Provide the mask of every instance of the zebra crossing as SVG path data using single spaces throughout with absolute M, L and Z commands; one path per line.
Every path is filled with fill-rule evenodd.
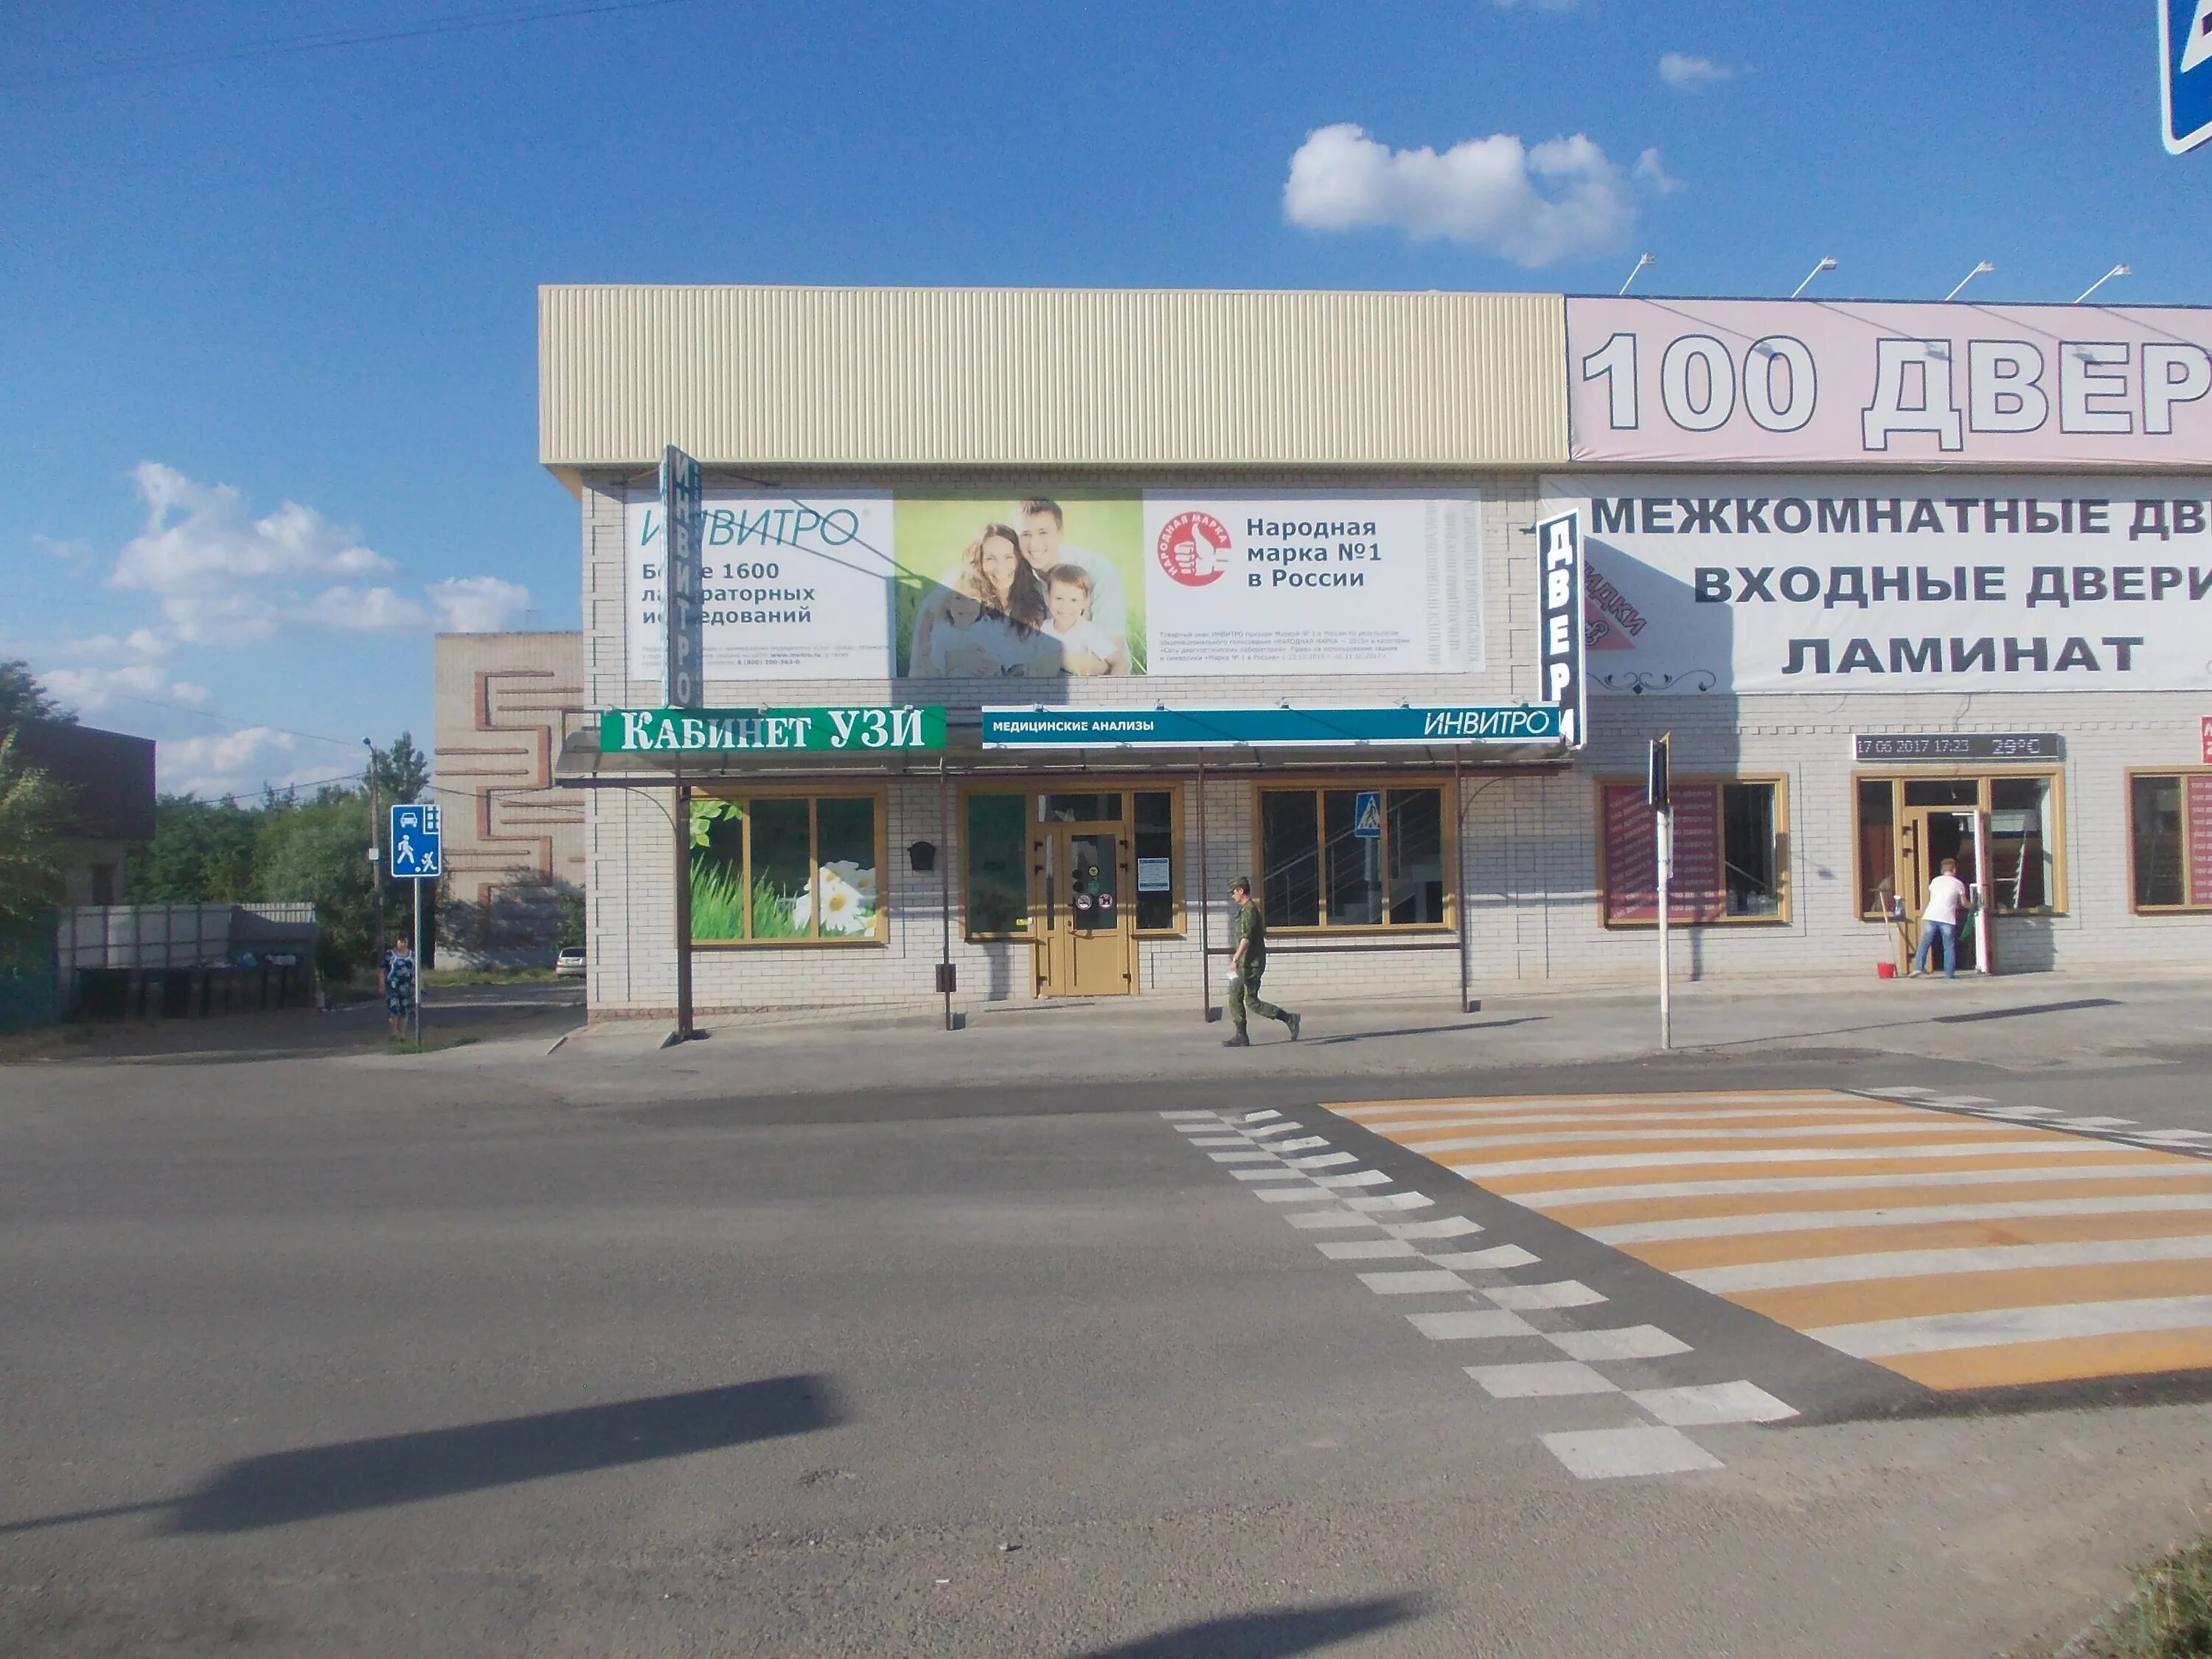
M 1778 1421 L 1796 1415 L 1792 1407 L 1749 1381 L 1654 1382 L 1652 1367 L 1693 1352 L 1692 1345 L 1652 1324 L 1608 1324 L 1607 1297 L 1582 1281 L 1543 1275 L 1540 1256 L 1520 1243 L 1491 1238 L 1472 1217 L 1443 1212 L 1433 1196 L 1403 1188 L 1382 1170 L 1358 1167 L 1361 1159 L 1272 1109 L 1233 1116 L 1192 1109 L 1160 1115 L 1226 1173 L 1313 1239 L 1321 1257 L 1349 1268 L 1365 1288 L 1402 1310 L 1413 1328 L 1432 1342 L 1451 1345 L 1468 1379 L 1492 1401 L 1553 1402 L 1559 1426 L 1537 1434 L 1538 1442 L 1575 1477 L 1589 1480 L 1684 1474 L 1721 1468 L 1721 1460 L 1685 1430 Z
M 1826 1089 L 1692 1094 L 1619 1094 L 1381 1102 L 1333 1106 L 1330 1110 L 1499 1196 L 1833 1349 L 1940 1392 L 1996 1389 L 2212 1369 L 2212 1163 L 2206 1131 L 2149 1129 L 2111 1115 L 2068 1113 L 1902 1086 L 1856 1092 Z

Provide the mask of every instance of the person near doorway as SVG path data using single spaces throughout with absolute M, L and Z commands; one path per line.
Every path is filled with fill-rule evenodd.
M 1956 979 L 1957 934 L 1968 896 L 1966 885 L 1957 876 L 1957 860 L 1947 858 L 1942 860 L 1938 876 L 1931 882 L 1923 915 L 1923 931 L 1914 963 L 1915 974 L 1931 972 L 1933 948 L 1940 942 L 1946 977 Z
M 1262 1000 L 1258 995 L 1266 958 L 1265 917 L 1253 897 L 1249 878 L 1241 877 L 1231 885 L 1231 896 L 1237 909 L 1232 927 L 1233 950 L 1229 969 L 1226 1009 L 1236 1030 L 1224 1042 L 1224 1047 L 1251 1047 L 1247 1025 L 1248 1012 L 1285 1024 L 1291 1042 L 1298 1040 L 1302 1017 Z
M 406 1036 L 416 993 L 416 972 L 409 938 L 404 934 L 397 939 L 386 960 L 384 976 L 384 992 L 390 1035 L 396 1039 Z

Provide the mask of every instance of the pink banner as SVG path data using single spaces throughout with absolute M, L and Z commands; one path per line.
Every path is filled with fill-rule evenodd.
M 1881 302 L 1570 298 L 1567 302 L 1571 453 L 1575 462 L 1742 465 L 1871 464 L 2049 466 L 2203 467 L 2212 456 L 2212 309 Z
M 1726 914 L 1726 890 L 1723 880 L 1718 784 L 1677 784 L 1672 795 L 1675 822 L 1674 867 L 1670 883 L 1668 912 L 1672 921 L 1689 924 L 1715 920 Z M 1641 785 L 1608 785 L 1604 791 L 1606 848 L 1606 918 L 1608 922 L 1654 922 L 1656 918 L 1656 817 Z

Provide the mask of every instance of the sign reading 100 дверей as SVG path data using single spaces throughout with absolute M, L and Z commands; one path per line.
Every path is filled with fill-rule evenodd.
M 601 752 L 692 752 L 855 750 L 941 750 L 946 746 L 946 715 L 942 706 L 865 706 L 707 710 L 660 709 L 602 711 L 599 732 Z
M 1195 709 L 986 708 L 981 710 L 981 744 L 983 748 L 1351 746 L 1380 744 L 1445 746 L 1469 743 L 1557 742 L 1564 738 L 1561 708 L 1552 704 L 1409 708 Z

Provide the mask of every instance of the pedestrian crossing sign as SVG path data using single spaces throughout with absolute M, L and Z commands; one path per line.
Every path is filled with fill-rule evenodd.
M 442 874 L 441 810 L 436 805 L 393 805 L 390 810 L 390 873 L 395 879 L 436 878 Z
M 2178 155 L 2212 139 L 2212 0 L 2160 0 L 2162 137 L 2167 150 Z
M 1352 834 L 1356 838 L 1379 839 L 1382 832 L 1382 795 L 1380 791 L 1362 791 L 1357 793 Z

